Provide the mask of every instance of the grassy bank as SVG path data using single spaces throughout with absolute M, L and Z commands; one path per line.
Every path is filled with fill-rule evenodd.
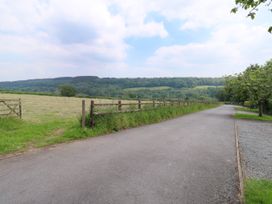
M 185 107 L 163 107 L 147 111 L 128 113 L 111 114 L 102 116 L 96 116 L 95 120 L 96 124 L 94 128 L 90 129 L 89 128 L 81 129 L 78 118 L 74 117 L 73 119 L 69 118 L 53 118 L 36 122 L 28 121 L 24 121 L 14 118 L 6 118 L 0 119 L 0 154 L 4 154 L 19 151 L 23 151 L 32 147 L 40 147 L 58 143 L 100 135 L 109 133 L 123 129 L 158 122 L 190 113 L 216 107 L 219 104 L 195 104 Z
M 248 204 L 271 204 L 272 202 L 272 181 L 266 180 L 261 180 L 251 179 L 247 179 L 245 183 L 245 203 Z
M 234 117 L 237 119 L 245 119 L 252 120 L 267 121 L 272 121 L 272 116 L 268 115 L 264 115 L 261 117 L 257 115 L 252 114 L 248 114 L 236 113 Z
M 110 132 L 128 128 L 135 127 L 146 124 L 156 123 L 165 120 L 186 114 L 195 112 L 210 108 L 217 106 L 217 104 L 193 104 L 188 106 L 184 106 L 162 107 L 150 110 L 138 112 L 126 113 L 122 113 L 103 115 L 96 115 L 95 120 L 97 125 L 96 128 L 101 129 L 106 132 Z M 88 118 L 87 119 L 87 123 L 89 123 Z

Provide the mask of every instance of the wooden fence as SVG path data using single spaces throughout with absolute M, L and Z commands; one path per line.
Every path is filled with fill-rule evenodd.
M 3 116 L 16 116 L 20 118 L 22 118 L 22 110 L 21 99 L 0 99 L 0 117 Z
M 135 112 L 145 110 L 155 109 L 155 108 L 163 106 L 187 106 L 196 102 L 190 101 L 183 101 L 179 100 L 171 101 L 143 101 L 139 100 L 134 102 L 122 102 L 120 99 L 118 102 L 114 103 L 96 103 L 92 100 L 91 100 L 89 112 L 90 116 L 90 124 L 88 124 L 88 126 L 93 127 L 95 123 L 94 118 L 95 115 L 100 115 L 118 113 Z M 82 127 L 84 128 L 86 124 L 86 105 L 85 100 L 82 100 Z

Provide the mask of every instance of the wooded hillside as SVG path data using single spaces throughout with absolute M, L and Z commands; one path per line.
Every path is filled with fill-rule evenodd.
M 42 92 L 55 94 L 59 94 L 59 87 L 65 85 L 70 85 L 76 89 L 77 95 L 81 96 L 104 97 L 134 98 L 200 98 L 215 97 L 218 91 L 223 84 L 224 80 L 223 78 L 195 78 L 191 77 L 181 78 L 101 78 L 94 76 L 80 76 L 78 77 L 67 77 L 48 79 L 39 79 L 10 82 L 0 82 L 0 89 L 4 90 L 28 92 Z

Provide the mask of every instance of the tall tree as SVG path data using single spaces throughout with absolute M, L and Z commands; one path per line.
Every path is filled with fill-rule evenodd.
M 258 65 L 252 65 L 247 68 L 244 72 L 238 75 L 226 77 L 225 90 L 227 95 L 230 100 L 235 102 L 244 103 L 247 101 L 251 104 L 256 104 L 259 108 L 259 116 L 263 116 L 264 107 L 267 111 L 269 108 L 267 107 L 272 106 L 272 59 L 266 63 L 266 64 L 262 66 Z

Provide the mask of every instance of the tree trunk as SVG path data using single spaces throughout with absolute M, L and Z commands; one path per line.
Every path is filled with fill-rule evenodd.
M 263 115 L 263 105 L 262 101 L 259 101 L 259 117 L 262 117 Z

